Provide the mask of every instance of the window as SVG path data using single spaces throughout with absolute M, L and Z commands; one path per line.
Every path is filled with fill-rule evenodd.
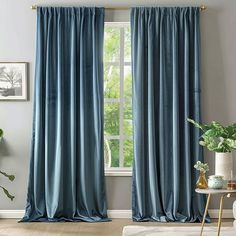
M 131 64 L 131 39 L 129 23 L 105 23 L 105 30 L 104 53 L 104 149 L 105 167 L 106 175 L 131 175 L 131 169 L 133 157 L 132 120 L 132 87 Z

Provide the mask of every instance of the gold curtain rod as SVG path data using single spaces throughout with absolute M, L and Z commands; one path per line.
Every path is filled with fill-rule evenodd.
M 130 9 L 130 7 L 105 7 L 106 10 L 126 10 Z M 203 11 L 207 9 L 208 8 L 204 5 L 201 5 L 200 8 L 201 11 Z M 32 10 L 36 10 L 37 9 L 37 5 L 32 5 L 31 8 Z

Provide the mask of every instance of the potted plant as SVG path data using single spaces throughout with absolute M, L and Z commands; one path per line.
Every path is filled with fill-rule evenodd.
M 209 168 L 208 163 L 203 163 L 199 161 L 198 160 L 194 166 L 194 168 L 200 172 L 200 174 L 198 180 L 196 184 L 196 188 L 204 189 L 208 188 L 207 180 L 206 179 L 205 175 L 208 170 L 209 172 Z
M 11 199 L 11 202 L 14 198 L 14 196 L 10 194 L 6 188 L 0 185 L 0 189 L 1 187 L 3 191 L 7 197 Z M 10 175 L 0 170 L 0 174 L 1 174 L 5 177 L 6 177 L 11 181 L 12 181 L 16 178 L 15 177 L 14 175 Z M 0 129 L 0 142 L 3 136 L 3 131 L 4 130 Z
M 236 148 L 236 123 L 228 126 L 222 126 L 219 122 L 213 121 L 209 124 L 203 125 L 205 124 L 200 124 L 195 121 L 191 119 L 186 119 L 196 127 L 202 130 L 204 132 L 200 138 L 199 144 L 206 147 L 209 150 L 215 152 L 215 175 L 219 175 L 224 176 L 224 179 L 227 180 L 231 178 L 232 173 L 233 169 L 233 165 L 232 150 Z

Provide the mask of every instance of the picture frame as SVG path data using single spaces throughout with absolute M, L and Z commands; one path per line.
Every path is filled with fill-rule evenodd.
M 0 101 L 26 101 L 28 97 L 28 93 L 27 95 L 28 89 L 28 78 L 27 71 L 28 63 L 26 62 L 0 62 Z

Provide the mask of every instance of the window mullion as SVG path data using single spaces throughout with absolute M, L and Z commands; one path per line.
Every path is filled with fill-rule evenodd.
M 120 156 L 119 163 L 119 167 L 123 167 L 124 165 L 124 29 L 122 26 L 120 29 L 120 106 L 119 119 L 120 123 L 119 128 L 120 137 L 119 156 Z
M 104 102 L 107 103 L 120 103 L 120 99 L 118 98 L 104 98 Z
M 105 139 L 108 140 L 119 140 L 120 138 L 120 136 L 118 135 L 105 135 Z
M 116 61 L 114 62 L 104 62 L 104 65 L 109 66 L 119 66 L 120 64 L 119 60 L 118 62 Z M 132 63 L 127 62 L 127 65 L 130 65 Z

